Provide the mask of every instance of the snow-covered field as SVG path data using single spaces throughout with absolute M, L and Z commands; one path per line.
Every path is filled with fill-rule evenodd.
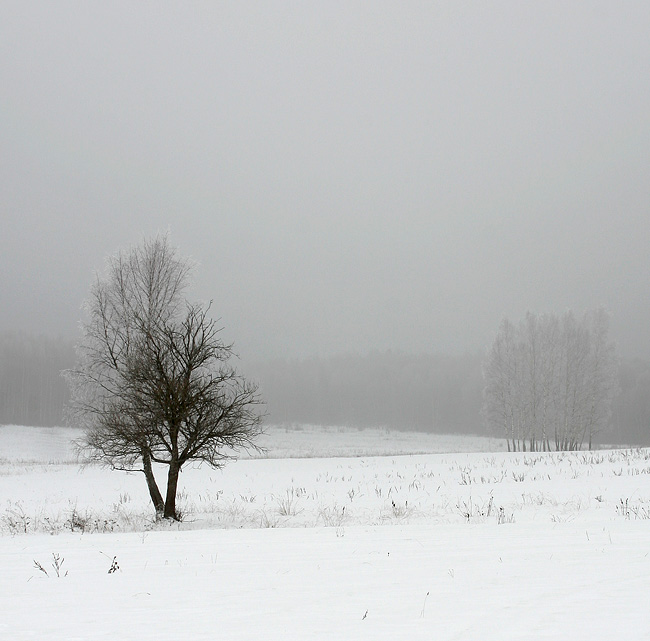
M 504 452 L 501 441 L 367 430 L 271 429 L 264 438 L 265 456 L 234 461 L 221 470 L 187 469 L 180 478 L 184 522 L 173 526 L 154 524 L 143 477 L 91 467 L 82 469 L 74 461 L 70 430 L 0 427 L 0 638 L 15 639 L 586 639 L 650 639 L 650 449 L 545 454 Z

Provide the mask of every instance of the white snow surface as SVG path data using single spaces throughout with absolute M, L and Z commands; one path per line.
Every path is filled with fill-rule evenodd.
M 504 447 L 497 441 L 445 438 L 438 441 L 427 435 L 334 429 L 269 430 L 266 457 L 235 460 L 219 471 L 197 466 L 181 473 L 180 504 L 185 521 L 173 525 L 154 523 L 143 477 L 74 463 L 70 430 L 0 427 L 0 639 L 157 639 L 386 639 L 501 640 L 510 639 L 650 639 L 650 449 L 563 453 L 529 453 L 485 452 L 488 447 Z M 319 451 L 330 458 L 292 458 L 308 452 L 315 457 Z M 392 435 L 395 452 L 430 452 L 390 455 Z

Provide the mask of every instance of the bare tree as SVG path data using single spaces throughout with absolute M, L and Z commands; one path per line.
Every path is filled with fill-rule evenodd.
M 176 498 L 179 473 L 187 461 L 201 461 L 217 468 L 229 460 L 237 449 L 255 447 L 254 440 L 260 430 L 259 399 L 256 386 L 245 380 L 228 363 L 233 354 L 232 346 L 221 341 L 218 327 L 201 306 L 188 304 L 182 299 L 190 270 L 188 261 L 177 258 L 166 237 L 159 237 L 109 259 L 106 276 L 96 280 L 87 303 L 88 320 L 85 324 L 83 340 L 79 346 L 77 367 L 68 373 L 72 394 L 72 419 L 86 430 L 81 446 L 87 458 L 123 470 L 143 472 L 157 515 L 177 520 Z M 167 465 L 167 485 L 164 499 L 157 485 L 152 464 Z
M 560 318 L 548 314 L 539 316 L 529 313 L 517 327 L 506 320 L 502 324 L 484 366 L 484 414 L 490 427 L 506 436 L 509 450 L 549 450 L 552 442 L 556 450 L 578 450 L 586 440 L 591 449 L 594 435 L 608 423 L 617 386 L 616 360 L 613 346 L 608 339 L 608 318 L 603 310 L 587 313 L 580 322 L 568 311 Z
M 521 381 L 519 373 L 520 367 L 519 346 L 517 345 L 516 328 L 510 321 L 504 319 L 501 324 L 498 335 L 491 349 L 489 356 L 484 365 L 484 378 L 486 383 L 484 391 L 484 413 L 489 425 L 498 426 L 499 430 L 505 435 L 509 451 L 516 451 L 520 443 L 520 400 L 519 385 Z
M 609 324 L 609 317 L 602 308 L 590 313 L 591 348 L 587 370 L 589 396 L 585 399 L 586 405 L 586 411 L 582 439 L 587 438 L 589 450 L 591 449 L 594 436 L 611 417 L 613 403 L 620 390 L 618 366 L 614 345 L 608 340 Z

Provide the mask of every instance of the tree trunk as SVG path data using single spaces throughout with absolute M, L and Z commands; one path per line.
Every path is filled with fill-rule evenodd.
M 177 514 L 175 505 L 177 488 L 180 465 L 177 461 L 172 460 L 169 465 L 167 488 L 166 497 L 164 507 L 164 517 L 176 520 L 180 520 L 179 515 Z
M 143 464 L 143 471 L 145 476 L 151 499 L 155 508 L 157 518 L 160 518 L 163 514 L 165 507 L 162 496 L 156 483 L 152 468 L 150 453 L 146 450 L 143 450 L 142 454 Z

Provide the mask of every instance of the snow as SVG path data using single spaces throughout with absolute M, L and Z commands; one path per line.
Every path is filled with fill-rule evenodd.
M 220 471 L 191 468 L 182 474 L 181 501 L 187 520 L 175 526 L 153 524 L 142 475 L 80 467 L 67 456 L 64 431 L 51 431 L 56 457 L 47 454 L 47 432 L 29 442 L 35 431 L 0 427 L 0 639 L 453 639 L 480 640 L 650 638 L 650 617 L 647 600 L 650 583 L 650 451 L 645 449 L 557 454 L 486 452 L 453 453 L 450 439 L 444 453 L 326 458 L 273 458 L 282 451 L 289 456 L 291 431 L 278 431 L 278 450 L 271 447 L 267 458 L 234 461 Z M 322 451 L 359 451 L 359 432 L 328 430 L 321 437 Z M 310 427 L 312 452 L 317 446 L 319 430 Z M 10 457 L 8 433 L 20 456 Z M 54 555 L 63 560 L 57 576 Z M 413 451 L 423 439 L 414 434 Z M 402 449 L 409 437 L 400 435 Z M 119 568 L 109 574 L 114 559 Z

